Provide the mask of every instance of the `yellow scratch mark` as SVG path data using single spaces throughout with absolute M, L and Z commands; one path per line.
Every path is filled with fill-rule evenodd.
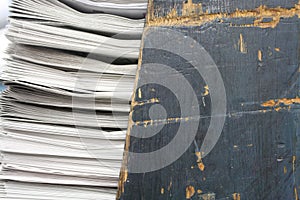
M 276 53 L 277 52 L 280 52 L 280 48 L 275 48 Z
M 209 94 L 209 88 L 207 84 L 205 87 L 204 85 L 205 93 L 204 91 L 203 96 L 208 96 Z
M 287 168 L 288 167 L 284 166 L 284 174 L 287 174 Z
M 142 96 L 142 92 L 140 88 L 138 90 L 138 96 L 141 100 Z
M 201 170 L 199 171 L 204 171 L 205 169 L 205 165 L 204 165 L 202 160 L 202 156 L 201 152 L 197 152 L 195 153 L 198 159 L 197 160 L 198 168 Z
M 300 16 L 300 0 L 294 7 L 290 8 L 283 8 L 279 7 L 273 8 L 269 8 L 263 5 L 253 10 L 237 10 L 232 13 L 203 13 L 202 6 L 195 4 L 191 4 L 192 0 L 189 0 L 184 6 L 183 12 L 184 16 L 177 16 L 169 15 L 166 17 L 154 17 L 154 10 L 151 6 L 149 10 L 150 14 L 148 15 L 147 24 L 149 26 L 198 26 L 202 25 L 206 23 L 213 22 L 217 20 L 227 19 L 248 18 L 253 18 L 255 19 L 253 23 L 243 25 L 246 27 L 274 28 L 280 23 L 281 18 L 291 18 L 295 16 Z M 272 19 L 268 22 L 265 22 L 264 19 Z M 200 12 L 193 11 L 195 10 Z
M 260 49 L 258 52 L 258 60 L 261 61 L 262 61 L 263 55 L 262 56 L 262 51 Z
M 241 195 L 238 193 L 234 193 L 233 196 L 233 200 L 241 200 Z
M 297 187 L 294 187 L 295 200 L 299 200 L 298 192 Z
M 171 180 L 170 183 L 168 187 L 168 191 L 170 191 L 172 187 L 172 183 L 173 184 Z
M 175 122 L 180 122 L 178 121 L 185 122 L 186 122 L 190 120 L 190 118 L 188 117 L 184 118 L 173 118 L 163 119 L 151 120 L 147 120 L 134 122 L 131 124 L 136 125 L 144 125 L 146 127 L 150 124 L 152 125 L 156 123 L 156 124 L 161 123 L 169 124 Z M 192 116 L 191 118 L 193 118 Z
M 146 101 L 142 102 L 137 102 L 135 101 L 131 103 L 132 107 L 145 105 L 146 104 L 155 103 L 159 103 L 160 102 L 158 98 L 153 98 Z
M 186 189 L 186 199 L 191 199 L 195 194 L 195 190 L 193 186 L 188 186 Z
M 297 171 L 296 170 L 296 156 L 293 156 L 292 165 L 293 163 L 293 172 Z
M 247 53 L 247 46 L 245 42 L 242 34 L 240 34 L 239 41 L 239 49 L 241 53 Z
M 248 144 L 247 147 L 253 147 L 253 144 Z
M 289 106 L 295 104 L 300 104 L 300 98 L 298 97 L 297 97 L 293 99 L 288 99 L 286 98 L 274 100 L 270 100 L 261 104 L 261 106 L 266 107 L 277 107 L 281 105 L 282 104 L 286 106 Z
M 164 188 L 161 188 L 161 194 L 163 195 L 165 191 Z

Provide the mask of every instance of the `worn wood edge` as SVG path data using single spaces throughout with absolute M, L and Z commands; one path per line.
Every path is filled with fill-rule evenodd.
M 141 41 L 140 51 L 138 61 L 138 65 L 137 67 L 135 80 L 133 93 L 131 101 L 131 107 L 129 115 L 127 132 L 126 136 L 125 143 L 123 158 L 120 174 L 119 178 L 118 189 L 116 199 L 119 200 L 124 192 L 125 188 L 125 184 L 127 180 L 128 176 L 128 154 L 130 146 L 130 137 L 131 131 L 133 124 L 132 115 L 134 106 L 137 104 L 135 100 L 136 96 L 136 92 L 138 84 L 140 71 L 142 65 L 142 61 L 144 45 L 144 40 L 145 34 L 147 31 L 147 23 L 145 22 L 144 32 L 143 33 Z M 150 19 L 150 18 L 149 14 L 152 9 L 153 5 L 153 1 L 149 0 L 148 5 L 146 17 L 146 21 Z

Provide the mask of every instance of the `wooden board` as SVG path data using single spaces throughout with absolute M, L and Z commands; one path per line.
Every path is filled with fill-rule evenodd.
M 184 2 L 179 0 L 150 0 L 147 23 L 144 34 L 140 61 L 125 150 L 124 163 L 121 173 L 118 200 L 181 200 L 185 199 L 286 200 L 298 199 L 298 186 L 300 182 L 296 155 L 300 153 L 299 140 L 299 110 L 300 106 L 299 91 L 300 87 L 299 71 L 299 24 L 300 4 L 295 0 L 267 0 L 263 1 L 253 0 L 197 0 Z

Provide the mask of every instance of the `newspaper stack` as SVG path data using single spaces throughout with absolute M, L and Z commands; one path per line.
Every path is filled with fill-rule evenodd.
M 115 199 L 125 140 L 129 108 L 129 102 L 133 89 L 147 4 L 145 0 L 20 0 L 13 0 L 11 7 L 10 23 L 6 36 L 12 42 L 6 50 L 7 56 L 6 65 L 0 78 L 9 88 L 2 94 L 1 103 L 2 108 L 1 117 L 1 124 L 2 130 L 0 147 L 1 153 L 0 198 L 15 200 L 101 200 L 108 200 Z

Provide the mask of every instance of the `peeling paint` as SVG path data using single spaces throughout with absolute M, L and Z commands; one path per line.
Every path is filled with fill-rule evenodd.
M 195 190 L 193 186 L 188 186 L 186 189 L 186 199 L 191 199 L 195 194 Z
M 209 86 L 207 84 L 205 87 L 204 85 L 205 93 L 204 91 L 203 96 L 208 96 L 209 94 Z
M 125 184 L 128 178 L 128 172 L 129 171 L 125 170 L 121 172 L 119 182 L 119 186 L 122 188 L 119 188 L 119 192 L 124 193 L 125 189 L 124 188 Z M 121 194 L 118 194 L 119 197 Z
M 282 18 L 291 18 L 296 16 L 300 17 L 300 0 L 294 7 L 289 9 L 287 8 L 275 7 L 277 8 L 268 8 L 267 6 L 263 5 L 253 10 L 237 10 L 231 13 L 213 13 L 193 12 L 189 12 L 189 9 L 193 10 L 197 5 L 197 9 L 200 9 L 200 5 L 191 4 L 188 2 L 183 11 L 184 15 L 189 14 L 188 16 L 182 16 L 174 15 L 173 13 L 164 17 L 157 17 L 159 18 L 154 17 L 154 13 L 148 15 L 150 16 L 147 21 L 147 26 L 199 26 L 211 22 L 219 20 L 227 19 L 248 18 L 255 18 L 254 22 L 251 24 L 246 24 L 241 26 L 249 27 L 274 28 L 279 24 Z M 267 19 L 272 19 L 266 23 L 264 20 Z M 149 12 L 154 12 L 153 7 Z M 173 10 L 170 12 L 174 12 Z
M 233 200 L 241 200 L 241 195 L 238 193 L 234 193 L 233 196 Z
M 279 107 L 281 105 L 289 106 L 295 104 L 300 104 L 300 99 L 299 97 L 295 97 L 297 98 L 289 99 L 286 98 L 273 100 L 273 99 L 268 101 L 261 104 L 261 106 L 266 107 Z
M 198 163 L 198 168 L 202 171 L 206 170 L 205 169 L 205 165 L 201 162 L 202 163 Z
M 205 166 L 202 160 L 202 156 L 201 152 L 197 152 L 195 153 L 198 159 L 197 158 L 197 162 L 198 168 L 201 169 L 199 170 L 203 172 L 205 170 Z

